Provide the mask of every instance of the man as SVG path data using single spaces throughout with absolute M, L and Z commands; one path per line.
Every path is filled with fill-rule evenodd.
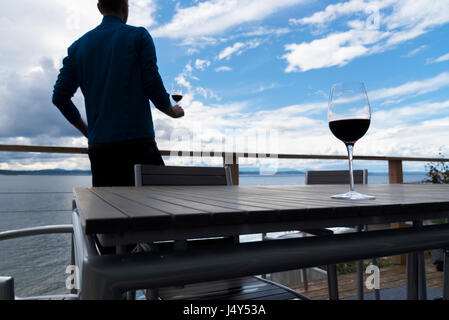
M 63 61 L 63 66 L 54 87 L 53 102 L 67 119 L 72 124 L 89 140 L 89 155 L 93 178 L 93 186 L 134 186 L 134 164 L 142 164 L 165 165 L 155 142 L 155 136 L 149 100 L 161 111 L 173 118 L 184 117 L 184 110 L 177 105 L 172 106 L 158 71 L 156 54 L 153 40 L 146 29 L 127 25 L 128 11 L 128 0 L 99 0 L 97 7 L 104 17 L 102 23 L 72 44 L 68 51 L 68 55 Z M 82 90 L 85 100 L 88 126 L 82 119 L 78 110 L 71 100 L 79 86 Z

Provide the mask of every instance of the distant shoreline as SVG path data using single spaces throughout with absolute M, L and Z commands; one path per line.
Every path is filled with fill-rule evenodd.
M 63 175 L 80 176 L 91 175 L 91 171 L 83 170 L 65 170 L 55 169 L 53 170 L 43 170 L 31 171 L 27 171 L 17 170 L 19 171 L 11 170 L 0 170 L 0 175 L 9 175 L 7 176 L 16 175 L 52 175 L 56 176 L 59 175 Z
M 0 170 L 0 175 L 14 176 L 21 175 L 30 175 L 37 176 L 35 175 L 59 176 L 63 175 L 74 176 L 91 176 L 91 170 L 72 170 L 52 169 L 49 170 L 38 170 L 34 171 L 20 170 Z M 275 173 L 276 176 L 283 175 L 304 175 L 307 173 L 303 171 L 281 169 L 281 170 Z M 256 176 L 261 175 L 259 171 L 255 169 L 248 171 L 244 170 L 239 172 L 240 175 L 251 176 Z M 403 175 L 426 175 L 426 172 L 404 172 Z M 388 172 L 369 172 L 369 175 L 377 175 L 381 176 L 384 175 L 388 175 Z

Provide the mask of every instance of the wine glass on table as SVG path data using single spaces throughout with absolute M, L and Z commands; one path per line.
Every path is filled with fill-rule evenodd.
M 356 200 L 374 200 L 375 197 L 358 193 L 354 189 L 353 164 L 353 149 L 356 142 L 366 134 L 370 125 L 371 117 L 370 106 L 365 86 L 362 82 L 356 82 L 354 83 L 339 83 L 332 86 L 329 100 L 328 119 L 330 129 L 333 134 L 346 145 L 349 158 L 349 171 L 350 189 L 348 193 L 331 196 L 331 198 L 337 199 Z

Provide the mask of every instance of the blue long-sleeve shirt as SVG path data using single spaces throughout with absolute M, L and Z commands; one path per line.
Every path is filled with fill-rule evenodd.
M 171 106 L 170 100 L 158 71 L 155 48 L 152 38 L 146 29 L 126 25 L 119 19 L 113 16 L 105 16 L 101 24 L 72 44 L 68 50 L 68 55 L 63 61 L 63 66 L 54 87 L 53 102 L 72 125 L 80 119 L 80 113 L 71 100 L 79 86 L 84 94 L 88 126 L 88 138 L 89 144 L 116 142 L 146 138 L 154 138 L 155 134 L 153 124 L 149 100 L 160 110 L 164 111 Z

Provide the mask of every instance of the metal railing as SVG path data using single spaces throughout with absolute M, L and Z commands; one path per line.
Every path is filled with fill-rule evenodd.
M 0 241 L 19 239 L 26 237 L 57 234 L 73 234 L 73 225 L 52 225 L 50 226 L 44 226 L 14 230 L 0 232 Z M 59 300 L 68 299 L 79 299 L 76 291 L 72 289 L 71 294 L 65 295 L 42 296 L 22 298 L 15 297 L 14 282 L 14 278 L 10 277 L 0 277 L 0 300 L 50 300 L 55 299 Z M 71 263 L 73 266 L 75 262 L 74 258 L 73 239 L 72 237 L 71 259 Z
M 230 166 L 232 175 L 233 184 L 239 185 L 239 158 L 266 159 L 288 159 L 293 160 L 297 159 L 320 160 L 346 160 L 348 156 L 338 155 L 323 155 L 289 154 L 274 154 L 252 153 L 241 153 L 192 151 L 173 151 L 161 150 L 162 156 L 193 157 L 199 157 L 222 158 L 224 163 Z M 449 158 L 419 157 L 378 156 L 354 156 L 354 160 L 388 161 L 389 175 L 389 184 L 399 183 L 403 183 L 403 162 L 449 162 Z M 38 153 L 71 154 L 76 154 L 85 155 L 89 152 L 87 148 L 77 147 L 40 146 L 22 145 L 0 145 L 0 152 L 15 152 Z

